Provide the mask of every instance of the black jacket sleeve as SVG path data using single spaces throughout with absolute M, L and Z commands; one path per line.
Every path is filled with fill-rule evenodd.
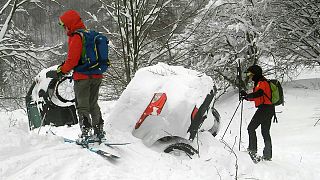
M 247 94 L 246 98 L 251 99 L 252 98 L 256 98 L 260 97 L 264 95 L 264 91 L 261 89 L 258 90 L 258 91 L 251 93 Z

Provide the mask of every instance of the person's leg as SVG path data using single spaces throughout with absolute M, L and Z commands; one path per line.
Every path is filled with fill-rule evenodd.
M 91 115 L 92 121 L 92 125 L 95 126 L 99 124 L 100 119 L 101 115 L 101 111 L 99 106 L 98 104 L 99 90 L 101 83 L 102 79 L 90 79 L 90 93 L 89 100 L 90 108 L 89 110 Z
M 79 123 L 81 130 L 83 134 L 87 133 L 88 131 L 91 126 L 91 120 L 89 110 L 90 109 L 89 106 L 90 106 L 89 101 L 89 91 L 90 87 L 89 80 L 76 80 L 78 81 L 74 81 L 74 88 L 76 104 L 76 107 L 79 119 Z
M 261 118 L 261 110 L 258 108 L 251 120 L 251 121 L 248 126 L 247 131 L 248 129 L 249 139 L 249 143 L 248 150 L 255 153 L 257 152 L 257 142 L 256 131 L 255 131 L 261 123 L 260 124 Z
M 99 138 L 104 138 L 104 133 L 103 129 L 104 121 L 103 121 L 100 108 L 98 104 L 99 91 L 102 80 L 103 79 L 91 79 L 91 83 L 90 102 L 90 112 L 92 119 L 95 134 L 97 134 Z
M 261 125 L 261 131 L 264 141 L 265 146 L 263 152 L 263 156 L 265 159 L 270 160 L 272 157 L 272 143 L 270 134 L 270 130 L 272 118 L 274 114 L 274 107 L 269 107 L 265 109 L 264 118 Z

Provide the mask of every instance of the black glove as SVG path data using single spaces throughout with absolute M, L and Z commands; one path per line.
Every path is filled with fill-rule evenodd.
M 243 99 L 247 100 L 247 95 L 246 91 L 242 90 L 238 93 L 240 93 L 240 99 L 242 99 L 243 101 Z

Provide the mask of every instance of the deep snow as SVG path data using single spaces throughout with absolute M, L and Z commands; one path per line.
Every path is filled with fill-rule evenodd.
M 108 140 L 112 142 L 131 142 L 130 145 L 115 147 L 121 158 L 115 161 L 108 161 L 93 153 L 72 144 L 65 144 L 61 137 L 45 133 L 49 128 L 58 135 L 63 135 L 70 138 L 75 138 L 80 131 L 77 125 L 70 128 L 64 127 L 43 127 L 40 131 L 40 135 L 37 134 L 38 130 L 29 133 L 28 127 L 27 116 L 24 110 L 18 110 L 11 112 L 1 112 L 0 131 L 0 179 L 6 180 L 27 179 L 33 180 L 42 179 L 77 179 L 81 180 L 94 179 L 144 179 L 148 180 L 155 179 L 172 179 L 176 180 L 183 179 L 220 179 L 224 180 L 235 179 L 237 167 L 237 179 L 288 180 L 295 179 L 316 180 L 320 179 L 320 129 L 320 122 L 314 126 L 320 116 L 320 79 L 310 79 L 291 82 L 284 85 L 286 102 L 284 107 L 276 107 L 279 123 L 272 123 L 271 134 L 273 142 L 273 160 L 269 162 L 262 162 L 254 165 L 245 151 L 248 143 L 246 128 L 255 110 L 251 102 L 244 102 L 241 145 L 241 151 L 238 150 L 240 115 L 238 111 L 223 139 L 232 148 L 235 154 L 231 153 L 229 148 L 224 145 L 220 140 L 231 117 L 239 102 L 237 92 L 230 92 L 221 98 L 215 105 L 221 116 L 221 130 L 215 139 L 209 132 L 199 132 L 198 144 L 196 139 L 192 144 L 196 148 L 199 143 L 200 157 L 196 156 L 190 159 L 182 153 L 178 154 L 167 154 L 162 152 L 164 144 L 157 143 L 150 147 L 145 146 L 140 139 L 133 137 L 130 131 L 120 131 L 112 126 L 111 122 L 107 121 L 106 127 Z M 101 102 L 100 103 L 104 119 L 108 120 L 110 115 L 117 102 Z M 259 151 L 261 153 L 263 146 L 260 130 L 257 130 Z

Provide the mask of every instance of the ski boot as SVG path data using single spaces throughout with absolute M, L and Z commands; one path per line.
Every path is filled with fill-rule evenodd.
M 261 159 L 261 156 L 257 155 L 257 151 L 248 149 L 248 153 L 250 157 L 255 164 L 261 161 L 262 157 Z
M 99 126 L 101 125 L 97 125 L 92 129 L 94 130 L 94 134 L 97 138 L 100 143 L 105 140 L 105 134 L 107 134 L 103 131 L 103 127 Z
M 272 158 L 271 157 L 263 156 L 260 158 L 264 161 L 272 161 Z
M 88 140 L 91 135 L 92 135 L 91 131 L 92 127 L 90 123 L 89 122 L 90 117 L 89 119 L 87 116 L 83 115 L 79 115 L 79 122 L 81 131 L 81 135 L 80 133 L 78 140 L 77 138 L 76 142 L 78 145 L 82 145 L 84 147 L 88 147 Z
M 94 134 L 96 137 L 99 143 L 101 143 L 101 142 L 106 140 L 105 137 L 105 131 L 103 129 L 103 124 L 99 124 L 97 125 L 93 128 L 94 130 Z
M 81 135 L 80 133 L 78 140 L 77 138 L 76 142 L 78 145 L 82 145 L 84 147 L 88 147 L 88 140 L 90 137 L 90 128 L 85 127 L 81 127 Z

